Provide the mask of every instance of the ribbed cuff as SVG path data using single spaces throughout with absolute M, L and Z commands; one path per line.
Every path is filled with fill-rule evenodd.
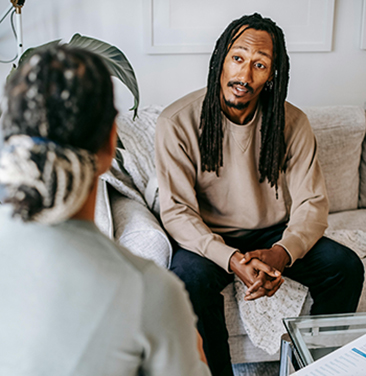
M 221 267 L 230 274 L 234 273 L 230 270 L 229 263 L 230 265 L 230 260 L 233 254 L 239 250 L 230 247 L 221 241 L 214 240 L 210 243 L 206 252 L 205 253 L 205 257 L 209 258 L 210 260 L 214 262 Z
M 294 235 L 289 235 L 274 244 L 279 245 L 283 247 L 289 255 L 291 260 L 290 264 L 286 266 L 288 267 L 292 266 L 294 262 L 298 259 L 303 257 L 306 253 L 305 247 L 302 243 L 301 239 L 298 237 Z

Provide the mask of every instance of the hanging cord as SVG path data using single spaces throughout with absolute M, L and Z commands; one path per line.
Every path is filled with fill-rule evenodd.
M 16 11 L 14 9 L 11 14 L 11 19 L 10 17 L 11 23 L 11 25 L 14 37 L 15 37 L 15 40 L 17 40 L 17 35 L 14 24 L 14 15 Z M 18 58 L 18 54 L 16 54 L 16 55 L 13 59 L 6 61 L 0 60 L 0 63 L 9 63 L 13 62 Z M 4 15 L 0 21 L 0 25 L 2 23 L 11 10 L 10 8 L 9 11 Z

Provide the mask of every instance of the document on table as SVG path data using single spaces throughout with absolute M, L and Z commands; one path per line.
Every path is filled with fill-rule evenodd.
M 359 338 L 323 357 L 304 368 L 292 374 L 292 376 L 351 376 L 366 376 L 366 334 Z

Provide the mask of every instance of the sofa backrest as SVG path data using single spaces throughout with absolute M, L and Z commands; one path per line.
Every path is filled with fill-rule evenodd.
M 366 136 L 363 142 L 362 153 L 360 167 L 360 183 L 359 202 L 359 207 L 362 208 L 366 208 Z
M 325 179 L 328 192 L 331 213 L 340 211 L 357 209 L 359 207 L 366 207 L 366 148 L 365 135 L 366 131 L 365 114 L 364 110 L 360 107 L 354 106 L 330 106 L 326 107 L 308 107 L 303 109 L 308 117 L 318 142 L 319 159 Z M 361 155 L 363 155 L 363 160 L 361 165 Z

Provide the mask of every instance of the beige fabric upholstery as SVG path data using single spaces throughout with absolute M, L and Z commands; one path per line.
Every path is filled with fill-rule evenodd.
M 342 229 L 351 230 L 356 230 L 360 229 L 366 232 L 366 209 L 356 209 L 358 210 L 353 210 L 335 213 L 330 214 L 328 218 L 329 228 L 327 229 L 332 230 Z
M 313 107 L 305 108 L 304 111 L 308 117 L 317 139 L 319 151 L 319 159 L 325 178 L 330 204 L 330 213 L 339 211 L 357 209 L 358 205 L 359 181 L 359 169 L 362 144 L 365 134 L 365 117 L 364 112 L 360 107 L 350 106 L 333 106 L 329 107 Z

